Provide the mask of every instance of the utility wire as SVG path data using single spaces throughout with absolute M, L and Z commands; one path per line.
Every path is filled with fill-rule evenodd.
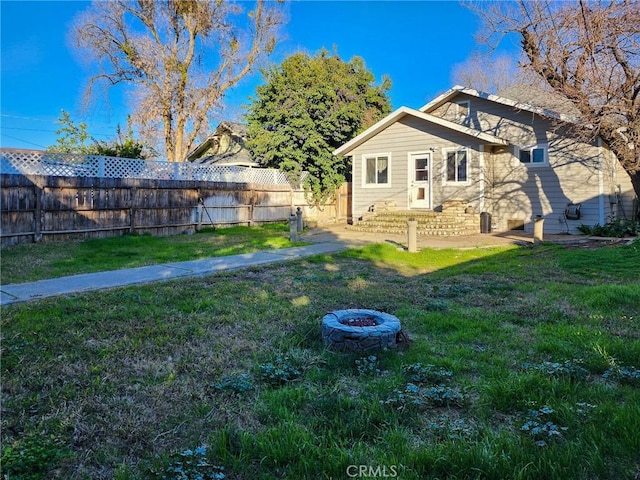
M 41 148 L 45 148 L 46 149 L 47 147 L 36 143 L 21 139 L 17 137 L 12 136 L 5 133 L 2 133 L 2 136 L 10 138 L 14 140 L 18 140 L 18 141 L 26 143 L 37 146 Z
M 59 124 L 58 120 L 53 121 L 49 120 L 45 120 L 33 117 L 29 117 L 7 114 L 0 114 L 0 116 L 5 117 L 24 120 L 31 120 L 55 124 Z M 9 127 L 2 125 L 0 128 L 3 129 L 21 130 L 32 131 L 48 132 L 57 133 L 57 130 L 51 130 L 37 129 L 18 127 Z M 108 137 L 113 136 L 112 134 L 98 133 L 97 133 L 91 135 L 96 136 Z
M 28 117 L 2 113 L 0 116 L 5 117 L 20 119 L 37 121 L 49 123 L 55 123 L 54 121 L 50 120 L 46 120 L 39 118 L 32 117 Z
M 55 133 L 56 131 L 55 130 L 43 129 L 26 128 L 18 127 L 13 127 L 1 126 L 0 129 L 3 130 L 9 129 L 14 130 L 21 130 L 32 131 L 47 132 L 51 132 Z
M 0 130 L 7 130 L 5 129 L 17 130 L 32 131 L 45 132 L 58 133 L 58 131 L 56 130 L 35 129 L 31 128 L 15 127 L 10 127 L 2 126 L 1 125 Z M 92 136 L 96 136 L 109 137 L 114 135 L 112 135 L 101 133 L 97 133 L 95 134 L 90 135 Z

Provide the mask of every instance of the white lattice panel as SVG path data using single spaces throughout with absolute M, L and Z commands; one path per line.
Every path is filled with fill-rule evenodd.
M 276 169 L 267 169 L 232 166 L 199 165 L 185 162 L 152 161 L 88 155 L 62 154 L 27 150 L 1 149 L 0 154 L 0 172 L 5 173 L 56 176 L 79 177 L 134 178 L 184 180 L 201 180 L 223 182 L 250 183 L 276 185 L 290 185 L 286 175 Z
M 2 150 L 2 173 L 20 173 L 38 175 L 61 176 L 91 176 L 97 174 L 96 165 L 88 162 L 84 155 L 61 154 L 33 151 L 6 151 Z

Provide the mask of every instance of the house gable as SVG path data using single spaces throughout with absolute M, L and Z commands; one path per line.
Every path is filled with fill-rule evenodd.
M 334 151 L 333 155 L 347 155 L 358 146 L 370 139 L 390 126 L 408 116 L 418 120 L 436 125 L 470 137 L 478 139 L 484 143 L 495 145 L 508 145 L 508 141 L 490 134 L 479 131 L 436 116 L 406 107 L 401 107 L 390 114 L 357 136 Z
M 459 91 L 446 102 L 442 103 L 431 111 L 431 115 L 442 118 L 453 123 L 464 122 L 470 129 L 503 139 L 513 148 L 529 148 L 538 144 L 545 144 L 562 129 L 562 122 L 540 115 L 529 110 L 521 110 L 504 104 L 479 97 L 474 97 Z M 464 105 L 465 115 L 460 114 L 460 105 Z
M 506 142 L 491 135 L 468 135 L 468 128 L 450 128 L 450 122 L 427 121 L 420 115 L 403 115 L 349 149 L 348 154 L 352 156 L 353 179 L 353 212 L 357 219 L 375 204 L 382 203 L 392 204 L 398 208 L 424 208 L 415 206 L 416 193 L 410 189 L 415 178 L 416 158 L 428 158 L 428 166 L 425 178 L 428 182 L 427 197 L 429 201 L 427 208 L 437 208 L 445 200 L 469 199 L 479 207 L 482 173 L 481 169 L 483 150 L 487 140 L 490 145 L 506 147 Z M 381 183 L 372 170 L 380 171 L 381 161 L 384 169 Z M 452 162 L 453 172 L 447 168 L 447 162 Z
M 252 160 L 248 151 L 245 146 L 245 142 L 247 130 L 246 125 L 233 122 L 221 122 L 216 129 L 210 136 L 187 155 L 187 161 L 210 165 L 227 165 L 255 167 L 260 165 Z
M 440 95 L 419 109 L 419 111 L 426 113 L 432 113 L 441 106 L 452 101 L 461 94 L 467 97 L 486 100 L 509 108 L 515 110 L 527 111 L 544 117 L 570 123 L 574 123 L 579 121 L 574 110 L 569 114 L 560 112 L 555 109 L 540 106 L 536 106 L 526 102 L 508 98 L 503 96 L 491 94 L 473 89 L 457 85 L 446 92 Z M 526 95 L 519 91 L 518 96 Z M 537 92 L 535 96 L 541 96 Z M 569 110 L 565 105 L 564 109 Z

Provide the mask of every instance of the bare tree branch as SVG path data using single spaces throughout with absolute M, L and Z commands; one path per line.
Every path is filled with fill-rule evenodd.
M 77 20 L 73 33 L 77 47 L 100 66 L 100 71 L 90 79 L 86 95 L 91 95 L 95 86 L 101 85 L 106 88 L 123 83 L 133 86 L 132 97 L 136 102 L 132 117 L 144 137 L 150 140 L 158 131 L 162 131 L 162 141 L 167 158 L 174 161 L 184 160 L 200 135 L 208 133 L 210 116 L 221 106 L 226 92 L 254 70 L 260 59 L 271 53 L 275 45 L 279 26 L 284 22 L 282 13 L 276 3 L 257 0 L 253 10 L 245 15 L 239 4 L 228 1 L 204 0 L 111 0 L 94 2 L 90 10 Z
M 636 194 L 640 197 L 640 5 L 636 0 L 607 1 L 603 0 L 569 0 L 565 1 L 541 0 L 519 0 L 515 2 L 483 2 L 471 5 L 482 17 L 484 29 L 480 37 L 494 45 L 506 36 L 515 34 L 519 36 L 526 61 L 524 66 L 533 70 L 557 93 L 570 100 L 581 113 L 582 119 L 573 129 L 588 142 L 599 137 L 607 143 L 631 178 Z

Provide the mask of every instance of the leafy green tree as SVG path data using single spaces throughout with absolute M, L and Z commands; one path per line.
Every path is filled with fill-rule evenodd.
M 248 130 L 247 146 L 254 158 L 265 166 L 277 168 L 286 173 L 293 182 L 303 180 L 303 184 L 310 198 L 318 204 L 326 202 L 343 182 L 350 169 L 349 159 L 333 156 L 332 151 L 355 136 L 387 114 L 391 108 L 387 93 L 391 84 L 389 78 L 384 77 L 380 85 L 375 85 L 375 77 L 366 67 L 362 58 L 356 56 L 348 62 L 324 49 L 312 57 L 303 53 L 297 53 L 288 57 L 278 66 L 273 66 L 262 71 L 266 83 L 257 88 L 257 93 L 247 112 Z
M 123 134 L 119 126 L 117 128 L 117 139 L 109 142 L 97 141 L 94 146 L 94 153 L 98 155 L 123 158 L 142 159 L 147 159 L 147 149 L 145 144 L 135 139 L 133 135 L 133 131 L 130 118 L 128 118 L 128 124 L 127 133 Z
M 92 139 L 90 135 L 87 131 L 87 124 L 83 122 L 76 125 L 71 118 L 69 113 L 62 109 L 61 115 L 58 119 L 58 123 L 62 125 L 55 133 L 59 136 L 56 140 L 56 144 L 46 149 L 51 152 L 69 154 L 90 154 L 92 146 Z
M 71 118 L 69 113 L 63 110 L 58 120 L 61 126 L 55 133 L 60 136 L 56 139 L 56 144 L 46 150 L 56 153 L 111 156 L 123 158 L 144 159 L 148 157 L 146 145 L 134 138 L 130 118 L 128 118 L 127 134 L 123 134 L 119 126 L 117 128 L 117 138 L 108 142 L 96 140 L 87 132 L 87 124 L 83 122 L 76 124 Z

